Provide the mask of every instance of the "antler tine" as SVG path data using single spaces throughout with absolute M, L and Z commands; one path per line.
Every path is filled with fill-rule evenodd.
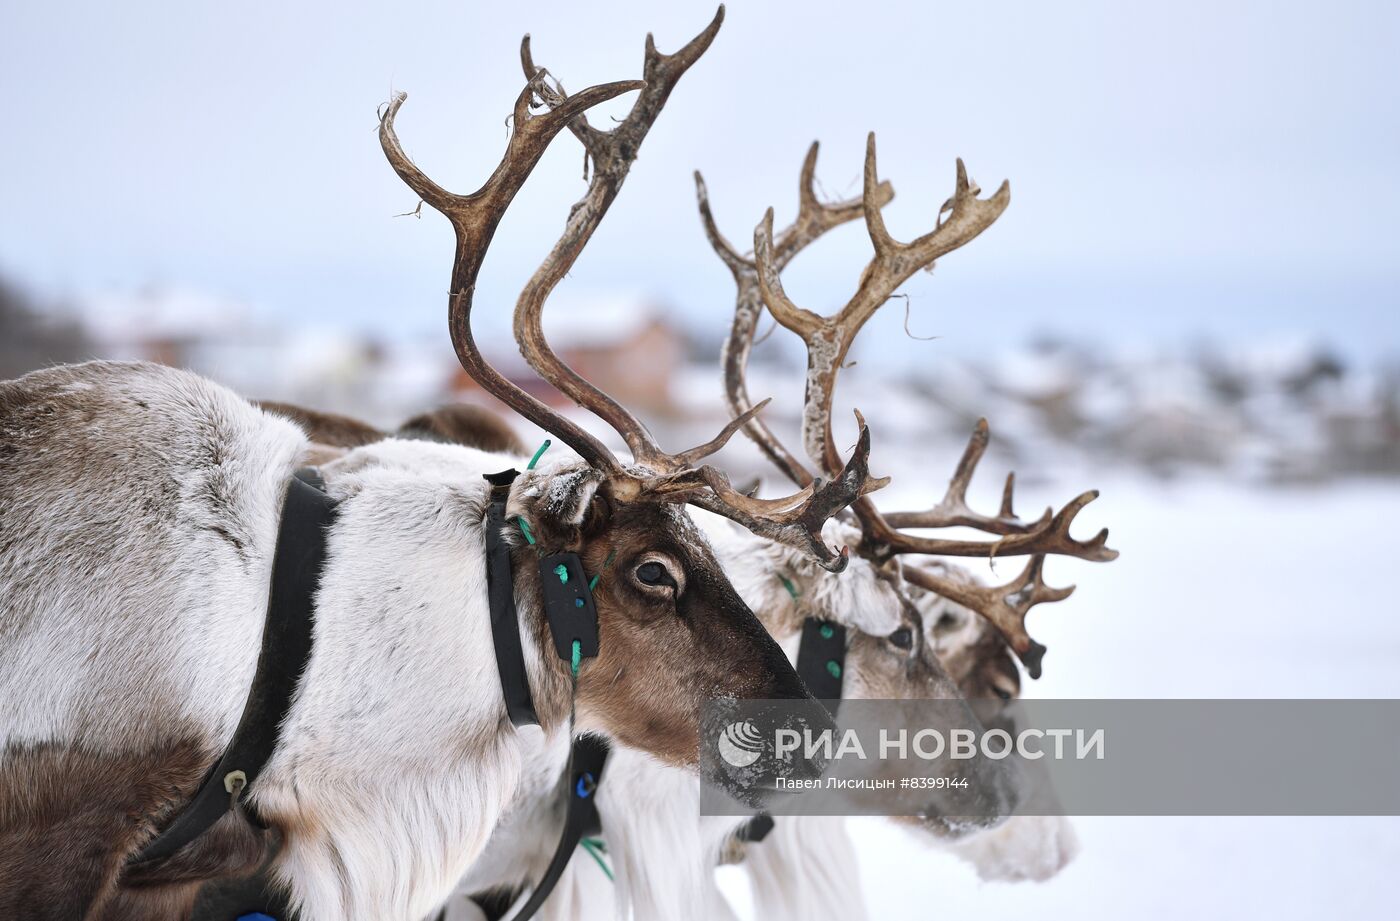
M 735 432 L 756 418 L 761 411 L 771 402 L 771 398 L 766 398 L 746 412 L 732 419 L 715 438 L 711 441 L 674 456 L 677 463 L 684 467 L 690 467 L 700 460 L 717 453 L 730 439 Z
M 708 27 L 676 53 L 668 55 L 657 52 L 653 39 L 648 35 L 644 67 L 645 86 L 627 116 L 608 132 L 592 128 L 581 114 L 576 117 L 574 131 L 584 144 L 593 163 L 593 175 L 583 198 L 573 207 L 562 237 L 522 292 L 516 307 L 514 330 L 521 352 L 533 369 L 559 391 L 609 424 L 624 440 L 638 464 L 657 472 L 677 472 L 705 446 L 674 455 L 664 452 L 642 422 L 616 401 L 564 364 L 545 341 L 541 321 L 543 305 L 551 291 L 567 273 L 615 199 L 641 145 L 679 79 L 708 48 L 724 20 L 724 6 L 720 6 Z M 523 43 L 521 58 L 528 76 L 534 77 L 542 72 L 535 68 L 528 43 Z M 548 98 L 554 91 L 545 87 L 540 92 Z
M 734 490 L 721 472 L 710 466 L 700 468 L 700 474 L 714 495 L 690 500 L 696 505 L 740 523 L 755 533 L 811 554 L 828 570 L 838 572 L 845 568 L 848 557 L 847 547 L 835 553 L 825 543 L 821 534 L 822 525 L 834 514 L 870 492 L 886 485 L 889 478 L 871 479 L 868 468 L 870 437 L 868 427 L 862 427 L 860 437 L 850 460 L 838 475 L 828 482 L 818 478 L 794 495 L 780 499 L 757 499 Z
M 813 141 L 804 159 L 799 180 L 799 212 L 794 222 L 778 234 L 775 244 L 775 269 L 781 272 L 796 255 L 829 230 L 862 216 L 866 207 L 882 208 L 894 198 L 893 186 L 887 181 L 877 183 L 868 200 L 865 195 L 828 203 L 821 201 L 816 191 L 815 171 L 819 150 L 819 141 Z
M 526 33 L 522 38 L 520 49 L 520 56 L 523 72 L 528 81 L 541 81 L 548 72 L 543 68 L 537 67 L 533 61 L 530 33 Z M 569 130 L 584 144 L 586 150 L 591 154 L 595 141 L 593 137 L 599 133 L 588 124 L 586 115 L 581 114 L 568 122 Z M 560 94 L 566 94 L 562 84 L 556 77 L 555 82 Z
M 939 528 L 963 526 L 998 535 L 1025 534 L 1044 528 L 1054 512 L 1049 507 L 1038 520 L 1028 522 L 1016 517 L 1012 510 L 1014 486 L 1014 473 L 1009 474 L 1004 488 L 999 513 L 993 517 L 976 513 L 967 504 L 966 493 L 972 477 L 989 443 L 989 427 L 986 419 L 982 418 L 978 422 L 952 477 L 945 495 L 941 501 L 928 510 L 916 512 L 897 512 L 882 515 L 886 523 L 892 528 Z
M 470 325 L 473 292 L 483 260 L 499 221 L 555 135 L 575 116 L 590 107 L 642 86 L 638 81 L 623 81 L 591 87 L 573 96 L 561 97 L 550 111 L 536 115 L 529 113 L 529 104 L 538 86 L 533 80 L 520 93 L 514 107 L 514 129 L 500 164 L 479 190 L 467 195 L 451 194 L 427 176 L 405 153 L 395 131 L 395 118 L 408 95 L 400 92 L 391 100 L 380 119 L 380 144 L 392 168 L 423 200 L 450 220 L 457 238 L 449 297 L 449 327 L 460 364 L 483 388 L 530 420 L 560 438 L 592 465 L 611 474 L 621 469 L 613 455 L 600 441 L 505 378 L 485 360 L 475 342 Z
M 756 329 L 763 307 L 755 262 L 739 253 L 719 230 L 713 216 L 703 176 L 697 170 L 695 177 L 698 204 L 705 233 L 712 247 L 734 276 L 737 290 L 734 320 L 721 354 L 726 396 L 731 414 L 737 417 L 747 413 L 751 405 L 745 378 Z M 795 221 L 780 233 L 773 262 L 777 270 L 781 270 L 807 246 L 826 232 L 862 214 L 862 198 L 828 203 L 822 202 L 815 191 L 815 173 L 819 144 L 813 141 L 804 159 L 799 180 L 799 210 Z M 814 478 L 802 462 L 788 450 L 761 419 L 753 419 L 743 430 L 790 480 L 800 486 L 808 485 Z M 885 182 L 879 191 L 882 206 L 893 197 L 893 188 Z
M 1009 182 L 1005 180 L 990 199 L 977 198 L 978 189 L 970 183 L 963 161 L 959 157 L 956 162 L 955 192 L 951 200 L 942 207 L 934 229 L 908 244 L 899 243 L 889 234 L 879 209 L 866 210 L 867 229 L 877 254 L 870 277 L 876 281 L 870 295 L 872 299 L 882 290 L 887 291 L 874 305 L 881 303 L 915 271 L 928 265 L 941 256 L 968 243 L 993 223 L 1010 203 Z M 875 134 L 868 134 L 864 173 L 865 186 L 869 190 L 877 181 Z M 946 221 L 941 218 L 944 209 L 951 212 Z M 880 274 L 888 277 L 875 279 Z
M 742 277 L 752 266 L 752 261 L 740 254 L 718 228 L 709 203 L 707 186 L 700 171 L 696 170 L 693 174 L 696 186 L 697 202 L 706 236 L 716 253 L 735 277 L 737 283 L 742 283 Z
M 1042 579 L 1045 555 L 1035 555 L 1016 579 L 1004 585 L 992 587 L 983 586 L 951 576 L 937 575 L 922 567 L 908 566 L 902 570 L 905 580 L 978 612 L 994 626 L 1025 665 L 1032 678 L 1037 680 L 1042 674 L 1042 661 L 1047 648 L 1030 637 L 1025 626 L 1027 614 L 1036 604 L 1057 602 L 1069 597 L 1076 587 L 1055 588 L 1048 586 Z
M 907 553 L 970 557 L 988 557 L 1051 554 L 1074 557 L 1095 562 L 1108 562 L 1117 558 L 1119 551 L 1106 547 L 1108 528 L 1103 529 L 1092 539 L 1085 541 L 1075 539 L 1069 533 L 1072 522 L 1079 512 L 1099 495 L 1098 490 L 1090 490 L 1078 496 L 1052 517 L 1028 531 L 1008 534 L 994 541 L 940 539 L 907 534 L 897 530 L 866 502 L 856 508 L 865 531 L 864 539 L 872 554 L 883 559 Z

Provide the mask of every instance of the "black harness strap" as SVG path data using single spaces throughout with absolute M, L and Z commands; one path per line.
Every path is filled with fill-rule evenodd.
M 814 697 L 822 701 L 834 716 L 839 706 L 843 691 L 846 650 L 846 627 L 840 624 L 809 617 L 804 622 L 795 669 L 803 682 Z M 738 840 L 752 843 L 761 842 L 774 828 L 775 820 L 767 813 L 759 813 L 738 829 L 735 835 Z
M 808 617 L 804 622 L 795 669 L 813 697 L 827 703 L 834 716 L 842 695 L 846 646 L 846 629 L 843 625 Z
M 335 519 L 336 505 L 324 491 L 324 483 L 315 471 L 302 468 L 289 480 L 274 557 L 268 609 L 256 671 L 240 721 L 220 761 L 176 819 L 131 860 L 135 864 L 167 858 L 205 832 L 233 807 L 255 781 L 273 753 L 299 681 L 312 651 L 314 623 L 314 599 L 326 557 L 326 534 Z
M 595 794 L 600 783 L 610 748 L 606 741 L 597 736 L 583 735 L 574 739 L 571 750 L 565 823 L 558 846 L 543 876 L 519 911 L 510 917 L 510 921 L 526 921 L 535 915 L 555 888 L 580 842 L 585 837 L 598 834 L 601 830 L 601 820 L 597 810 Z M 489 915 L 490 909 L 483 905 L 492 921 L 496 921 L 504 915 Z
M 752 843 L 762 842 L 775 826 L 775 821 L 772 816 L 766 813 L 759 813 L 752 817 L 734 833 L 736 838 L 741 842 Z
M 519 474 L 514 468 L 485 476 L 492 488 L 486 523 L 487 576 L 491 631 L 502 691 L 509 719 L 516 726 L 539 724 L 528 681 L 520 636 L 518 613 L 515 600 L 510 547 L 505 538 L 506 519 L 505 512 L 510 486 Z

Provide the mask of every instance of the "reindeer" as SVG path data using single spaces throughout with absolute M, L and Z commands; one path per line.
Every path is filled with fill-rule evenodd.
M 99 362 L 44 370 L 0 385 L 0 701 L 0 909 L 28 920 L 178 918 L 204 879 L 251 871 L 280 838 L 275 867 L 306 921 L 419 919 L 447 896 L 515 795 L 538 733 L 511 724 L 490 648 L 484 557 L 492 489 L 482 476 L 500 468 L 503 457 L 449 445 L 391 440 L 362 447 L 322 467 L 327 494 L 338 505 L 314 602 L 314 641 L 272 754 L 249 790 L 231 772 L 229 811 L 194 842 L 155 862 L 130 862 L 179 812 L 236 731 L 265 630 L 269 575 L 283 499 L 311 444 L 296 426 L 193 374 L 147 364 Z M 665 454 L 635 417 L 557 360 L 539 330 L 541 306 L 603 217 L 635 152 L 674 84 L 712 41 L 718 18 L 677 55 L 659 55 L 649 41 L 645 82 L 605 83 L 566 97 L 535 70 L 514 106 L 514 130 L 499 167 L 477 193 L 453 196 L 431 181 L 404 155 L 393 130 L 402 95 L 381 116 L 380 141 L 395 171 L 457 231 L 448 318 L 458 358 L 480 385 L 580 455 L 520 474 L 506 490 L 507 529 L 522 656 L 539 723 L 550 740 L 567 728 L 600 732 L 669 764 L 694 769 L 700 701 L 715 696 L 796 698 L 806 695 L 788 662 L 732 587 L 684 505 L 707 509 L 841 569 L 847 557 L 823 543 L 822 522 L 877 484 L 867 476 L 868 432 L 843 475 L 774 501 L 740 495 L 704 458 L 723 445 L 737 424 L 696 450 Z M 484 360 L 470 333 L 474 283 L 495 226 L 553 137 L 592 106 L 628 91 L 641 91 L 630 115 L 612 132 L 587 131 L 595 176 L 559 241 L 520 295 L 516 339 L 536 372 L 616 429 L 632 452 L 627 464 L 581 427 L 514 386 Z M 601 639 L 597 656 L 569 664 L 555 654 L 540 603 L 539 553 L 571 549 L 600 581 L 593 593 Z
M 967 700 L 976 702 L 985 719 L 1004 725 L 1009 719 L 1004 706 L 1021 696 L 1020 672 L 1004 638 L 988 620 L 967 608 L 911 584 L 908 593 L 921 612 L 932 648 Z M 942 848 L 973 866 L 984 881 L 1045 881 L 1061 871 L 1078 853 L 1079 843 L 1071 821 L 1062 815 L 1033 815 L 1018 813 L 996 828 L 961 840 L 940 842 Z M 941 561 L 931 560 L 920 563 L 920 568 L 933 569 L 938 576 L 978 584 L 975 575 Z M 1048 777 L 1040 770 L 1032 780 L 1048 796 L 1053 796 Z

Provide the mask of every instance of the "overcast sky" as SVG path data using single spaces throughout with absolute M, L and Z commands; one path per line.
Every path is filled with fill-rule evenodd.
M 704 170 L 722 228 L 744 242 L 767 205 L 790 217 L 799 162 L 811 139 L 823 141 L 819 178 L 834 195 L 856 191 L 865 132 L 879 133 L 881 172 L 898 190 L 888 217 L 897 236 L 922 234 L 951 188 L 956 155 L 986 189 L 1009 177 L 1013 204 L 992 230 L 911 283 L 914 332 L 943 337 L 931 345 L 902 338 L 902 304 L 891 304 L 866 339 L 892 351 L 976 350 L 1043 330 L 1113 339 L 1318 333 L 1346 348 L 1372 350 L 1400 343 L 1400 79 L 1400 5 L 1389 3 L 755 3 L 736 0 L 710 53 L 685 77 L 648 140 L 623 194 L 553 305 L 557 311 L 615 289 L 669 302 L 695 328 L 723 329 L 732 299 L 729 279 L 704 242 L 695 213 L 691 170 Z M 402 333 L 442 329 L 451 244 L 445 220 L 394 218 L 417 202 L 386 165 L 374 134 L 376 108 L 395 89 L 411 94 L 398 123 L 407 150 L 442 184 L 467 192 L 489 175 L 506 141 L 505 117 L 521 82 L 516 48 L 522 32 L 533 33 L 536 58 L 574 90 L 593 82 L 639 77 L 645 32 L 672 51 L 708 22 L 709 2 L 351 3 L 6 2 L 0 15 L 0 79 L 7 110 L 0 164 L 0 270 L 44 292 L 61 293 L 172 283 L 229 295 L 276 316 Z M 501 328 L 521 283 L 549 247 L 582 186 L 578 146 L 564 134 L 509 213 L 485 267 L 478 304 Z M 788 291 L 800 304 L 827 311 L 849 295 L 869 248 L 856 226 L 815 247 L 788 272 Z

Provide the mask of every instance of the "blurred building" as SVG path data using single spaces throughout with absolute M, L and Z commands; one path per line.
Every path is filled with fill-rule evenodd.
M 687 356 L 688 343 L 685 335 L 660 308 L 628 298 L 621 297 L 551 306 L 544 321 L 547 340 L 557 355 L 580 375 L 629 408 L 652 415 L 676 415 L 678 408 L 673 396 L 674 381 Z M 542 382 L 513 349 L 507 354 L 491 353 L 487 358 L 516 384 L 550 405 L 567 405 L 570 401 Z M 468 395 L 480 388 L 460 369 L 454 376 L 453 391 Z
M 1356 368 L 1313 341 L 1125 347 L 1042 340 L 982 357 L 943 360 L 906 375 L 858 370 L 842 376 L 840 403 L 861 408 L 880 438 L 879 453 L 894 469 L 931 451 L 954 458 L 978 417 L 993 422 L 993 456 L 1034 475 L 1085 463 L 1144 470 L 1162 477 L 1199 473 L 1270 482 L 1316 482 L 1351 476 L 1400 475 L 1400 363 Z M 0 377 L 12 377 L 46 364 L 96 357 L 155 361 L 195 370 L 254 398 L 275 399 L 347 414 L 390 428 L 417 412 L 453 400 L 495 404 L 461 369 L 446 337 L 382 340 L 346 329 L 293 326 L 261 315 L 237 300 L 169 286 L 81 298 L 66 312 L 34 306 L 21 292 L 0 283 Z M 667 311 L 638 297 L 616 294 L 588 299 L 554 298 L 544 316 L 546 337 L 562 360 L 655 427 L 668 444 L 703 442 L 727 420 L 715 356 L 700 353 Z M 750 383 L 780 398 L 764 416 L 794 439 L 800 420 L 801 370 L 754 360 Z M 545 402 L 574 412 L 570 401 L 541 380 L 506 339 L 495 338 L 487 357 L 510 380 Z

